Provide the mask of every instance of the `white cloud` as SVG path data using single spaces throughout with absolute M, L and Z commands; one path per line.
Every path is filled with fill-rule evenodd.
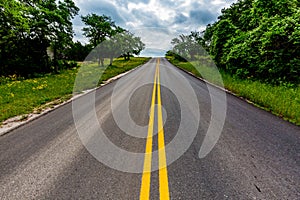
M 76 4 L 80 9 L 80 15 L 86 15 L 90 13 L 95 13 L 100 15 L 104 14 L 112 17 L 116 24 L 131 31 L 142 38 L 143 42 L 147 45 L 148 52 L 161 52 L 170 48 L 170 42 L 172 39 L 180 34 L 187 34 L 191 31 L 198 30 L 203 30 L 208 23 L 213 23 L 220 14 L 221 8 L 228 7 L 237 0 L 152 0 L 110 0 L 74 0 Z M 78 15 L 73 21 L 76 34 L 75 39 L 83 42 L 88 42 L 82 35 L 83 24 Z

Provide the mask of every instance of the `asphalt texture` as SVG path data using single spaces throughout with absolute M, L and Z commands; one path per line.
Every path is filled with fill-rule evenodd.
M 153 85 L 157 59 L 152 59 L 146 64 L 114 82 L 61 107 L 5 135 L 0 138 L 0 199 L 139 199 L 140 195 L 143 165 L 143 155 L 145 148 Z M 167 166 L 170 199 L 300 199 L 300 127 L 293 125 L 230 94 L 225 94 L 227 109 L 219 108 L 212 108 L 212 95 L 216 102 L 223 101 L 221 90 L 214 88 L 215 94 L 210 94 L 209 88 L 205 83 L 173 66 L 165 58 L 160 58 L 161 99 L 163 108 L 164 131 L 166 147 L 175 140 L 174 153 L 177 149 L 184 148 L 179 141 L 190 141 L 191 143 L 180 156 L 176 157 L 171 148 L 166 151 L 167 160 L 171 163 Z M 226 114 L 225 120 L 220 136 L 210 152 L 203 158 L 199 157 L 200 148 L 204 145 L 206 136 L 213 117 L 213 111 L 222 115 Z M 136 160 L 129 159 L 111 150 L 101 151 L 99 158 L 90 151 L 105 148 L 106 143 L 100 141 L 99 146 L 95 145 L 101 137 L 98 128 L 99 125 L 106 138 L 118 148 L 137 154 Z M 157 169 L 151 173 L 150 199 L 159 199 L 159 174 Z M 153 143 L 153 150 L 157 150 L 157 136 L 154 132 Z M 187 82 L 193 90 L 194 98 L 184 86 Z M 153 155 L 153 169 L 157 164 L 157 156 Z M 217 115 L 214 123 L 223 125 Z M 86 102 L 90 101 L 90 96 L 94 98 L 93 106 Z M 180 130 L 183 134 L 182 138 L 175 138 Z M 96 117 L 97 125 L 92 117 Z M 178 89 L 176 93 L 172 88 Z M 136 123 L 136 127 L 130 124 Z

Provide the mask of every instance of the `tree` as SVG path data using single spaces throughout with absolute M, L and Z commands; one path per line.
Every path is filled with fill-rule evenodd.
M 16 55 L 20 53 L 18 45 L 19 41 L 23 41 L 28 36 L 29 30 L 29 21 L 26 16 L 27 10 L 23 3 L 15 0 L 4 0 L 0 2 L 0 61 L 1 59 L 0 66 L 0 75 L 4 75 L 11 74 L 15 72 L 15 70 L 12 66 L 16 65 L 20 61 Z
M 86 44 L 84 45 L 80 42 L 76 41 L 78 42 L 72 42 L 70 45 L 64 52 L 65 55 L 64 55 L 67 60 L 80 61 L 84 61 L 85 59 L 88 55 L 92 49 L 91 45 L 90 44 Z
M 98 64 L 104 66 L 104 58 L 110 58 L 110 65 L 112 64 L 113 58 L 123 55 L 125 59 L 129 60 L 131 55 L 138 55 L 145 48 L 145 44 L 141 40 L 139 37 L 135 37 L 132 33 L 118 26 L 116 26 L 114 21 L 109 17 L 104 15 L 100 16 L 95 14 L 91 14 L 86 16 L 82 16 L 82 20 L 85 24 L 87 26 L 83 28 L 84 35 L 89 38 L 91 45 L 95 48 L 94 52 L 98 55 Z
M 126 31 L 121 34 L 121 36 L 120 41 L 122 45 L 122 55 L 124 56 L 125 60 L 130 60 L 130 56 L 133 55 L 139 55 L 141 51 L 145 48 L 145 44 L 142 42 L 140 37 L 135 37 L 134 34 L 133 34 L 128 31 Z
M 90 14 L 86 16 L 81 16 L 82 20 L 85 24 L 87 26 L 82 29 L 84 33 L 82 34 L 85 35 L 88 39 L 89 37 L 90 42 L 93 46 L 94 49 L 98 44 L 99 44 L 104 41 L 108 38 L 114 35 L 114 31 L 112 30 L 116 29 L 116 26 L 114 21 L 109 17 L 105 15 L 100 16 L 95 14 Z
M 81 16 L 83 22 L 85 23 L 86 27 L 83 28 L 84 35 L 88 38 L 89 38 L 91 44 L 92 44 L 93 48 L 96 48 L 99 44 L 103 42 L 107 39 L 110 38 L 115 35 L 124 31 L 125 30 L 120 27 L 116 26 L 114 21 L 112 21 L 111 17 L 109 17 L 105 15 L 100 16 L 95 14 L 90 14 L 86 16 Z M 104 64 L 104 59 L 103 54 L 106 52 L 100 52 L 102 48 L 98 48 L 99 52 L 98 53 L 98 64 L 103 66 Z
M 74 32 L 73 31 L 71 19 L 72 19 L 78 14 L 79 8 L 75 6 L 74 2 L 71 0 L 64 0 L 63 2 L 59 1 L 58 4 L 58 8 L 56 12 L 56 14 L 58 14 L 57 20 L 52 23 L 52 27 L 50 30 L 52 29 L 54 33 L 52 38 L 53 38 L 52 46 L 54 51 L 54 62 L 56 62 L 59 59 L 63 59 L 64 53 L 63 53 L 66 49 L 69 46 L 73 44 L 72 40 Z M 57 71 L 58 71 L 57 64 L 55 63 L 56 70 Z
M 227 20 L 222 20 L 217 23 L 216 23 L 213 36 L 212 37 L 212 42 L 210 48 L 210 53 L 216 63 L 216 65 L 222 68 L 225 68 L 225 64 L 223 60 L 222 61 L 223 55 L 227 54 L 230 50 L 230 46 L 227 45 L 227 43 L 231 38 L 235 37 L 235 32 L 236 34 L 237 28 L 230 22 L 232 21 L 225 19 Z
M 209 50 L 217 65 L 225 70 L 242 78 L 250 78 L 268 82 L 268 83 L 279 84 L 285 82 L 296 84 L 300 84 L 300 78 L 299 74 L 300 68 L 300 44 L 299 40 L 300 14 L 300 3 L 296 0 L 283 0 L 279 1 L 273 0 L 268 1 L 260 0 L 239 0 L 238 2 L 230 6 L 230 8 L 222 10 L 222 14 L 217 22 L 208 26 L 204 32 L 204 42 L 209 46 Z
M 73 34 L 72 24 L 71 20 L 74 16 L 78 14 L 79 8 L 75 6 L 74 2 L 71 0 L 58 1 L 54 0 L 50 0 L 46 1 L 26 1 L 31 10 L 31 19 L 32 23 L 31 30 L 31 38 L 38 38 L 41 42 L 45 43 L 46 49 L 48 46 L 48 44 L 51 44 L 53 50 L 54 56 L 53 63 L 55 67 L 55 71 L 58 71 L 58 67 L 57 60 L 62 58 L 62 52 L 66 46 L 67 46 L 72 42 Z M 43 50 L 45 51 L 45 47 Z
M 192 34 L 186 35 L 181 34 L 178 38 L 174 38 L 171 42 L 171 43 L 173 46 L 173 52 L 179 56 L 175 56 L 179 59 L 183 59 L 195 60 L 197 56 L 202 55 L 203 55 L 204 51 L 204 49 L 200 48 L 204 45 L 204 41 L 202 37 L 201 33 L 195 31 L 190 33 Z
M 110 58 L 110 65 L 112 65 L 113 59 L 114 58 L 121 56 L 123 56 L 125 60 L 129 60 L 131 55 L 139 55 L 141 51 L 145 48 L 145 44 L 142 42 L 140 37 L 135 37 L 134 34 L 133 34 L 128 31 L 123 31 L 123 32 L 116 35 L 104 42 L 103 45 L 100 45 L 103 50 L 104 56 Z
M 61 1 L 51 0 L 44 1 L 28 0 L 24 1 L 12 0 L 3 0 L 0 4 L 0 22 L 1 64 L 0 63 L 2 75 L 13 74 L 17 74 L 25 76 L 36 73 L 50 72 L 52 70 L 47 53 L 47 48 L 51 45 L 54 51 L 54 63 L 56 71 L 58 71 L 57 60 L 72 39 L 73 35 L 71 19 L 76 15 L 79 9 L 77 8 L 72 0 L 65 0 Z

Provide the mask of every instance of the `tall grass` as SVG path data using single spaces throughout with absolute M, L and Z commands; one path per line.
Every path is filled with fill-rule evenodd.
M 258 106 L 275 114 L 297 125 L 300 125 L 300 86 L 296 87 L 292 87 L 287 85 L 276 86 L 260 82 L 247 79 L 245 80 L 229 74 L 223 71 L 219 71 L 222 77 L 225 88 L 239 96 L 251 101 Z M 183 62 L 178 61 L 171 57 L 168 57 L 169 61 L 178 67 L 186 70 L 190 72 L 199 77 L 203 77 L 201 75 L 195 67 L 195 63 Z M 221 85 L 214 73 L 209 73 L 213 70 L 209 67 L 201 65 L 197 65 L 197 69 L 201 68 L 201 72 L 204 72 L 206 76 L 205 77 L 206 80 L 217 85 Z

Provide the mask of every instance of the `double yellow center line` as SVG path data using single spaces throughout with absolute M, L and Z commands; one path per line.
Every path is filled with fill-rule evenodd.
M 148 131 L 144 161 L 144 165 L 142 179 L 140 194 L 140 200 L 149 200 L 150 198 L 151 169 L 152 159 L 152 148 L 153 138 L 154 122 L 155 110 L 156 92 L 157 94 L 157 116 L 158 138 L 158 142 L 159 164 L 159 188 L 160 200 L 168 200 L 170 199 L 168 183 L 168 176 L 166 158 L 165 146 L 163 125 L 162 108 L 161 99 L 160 76 L 160 72 L 159 67 L 160 63 L 160 59 L 157 59 L 155 75 L 154 80 L 154 84 L 152 94 Z

